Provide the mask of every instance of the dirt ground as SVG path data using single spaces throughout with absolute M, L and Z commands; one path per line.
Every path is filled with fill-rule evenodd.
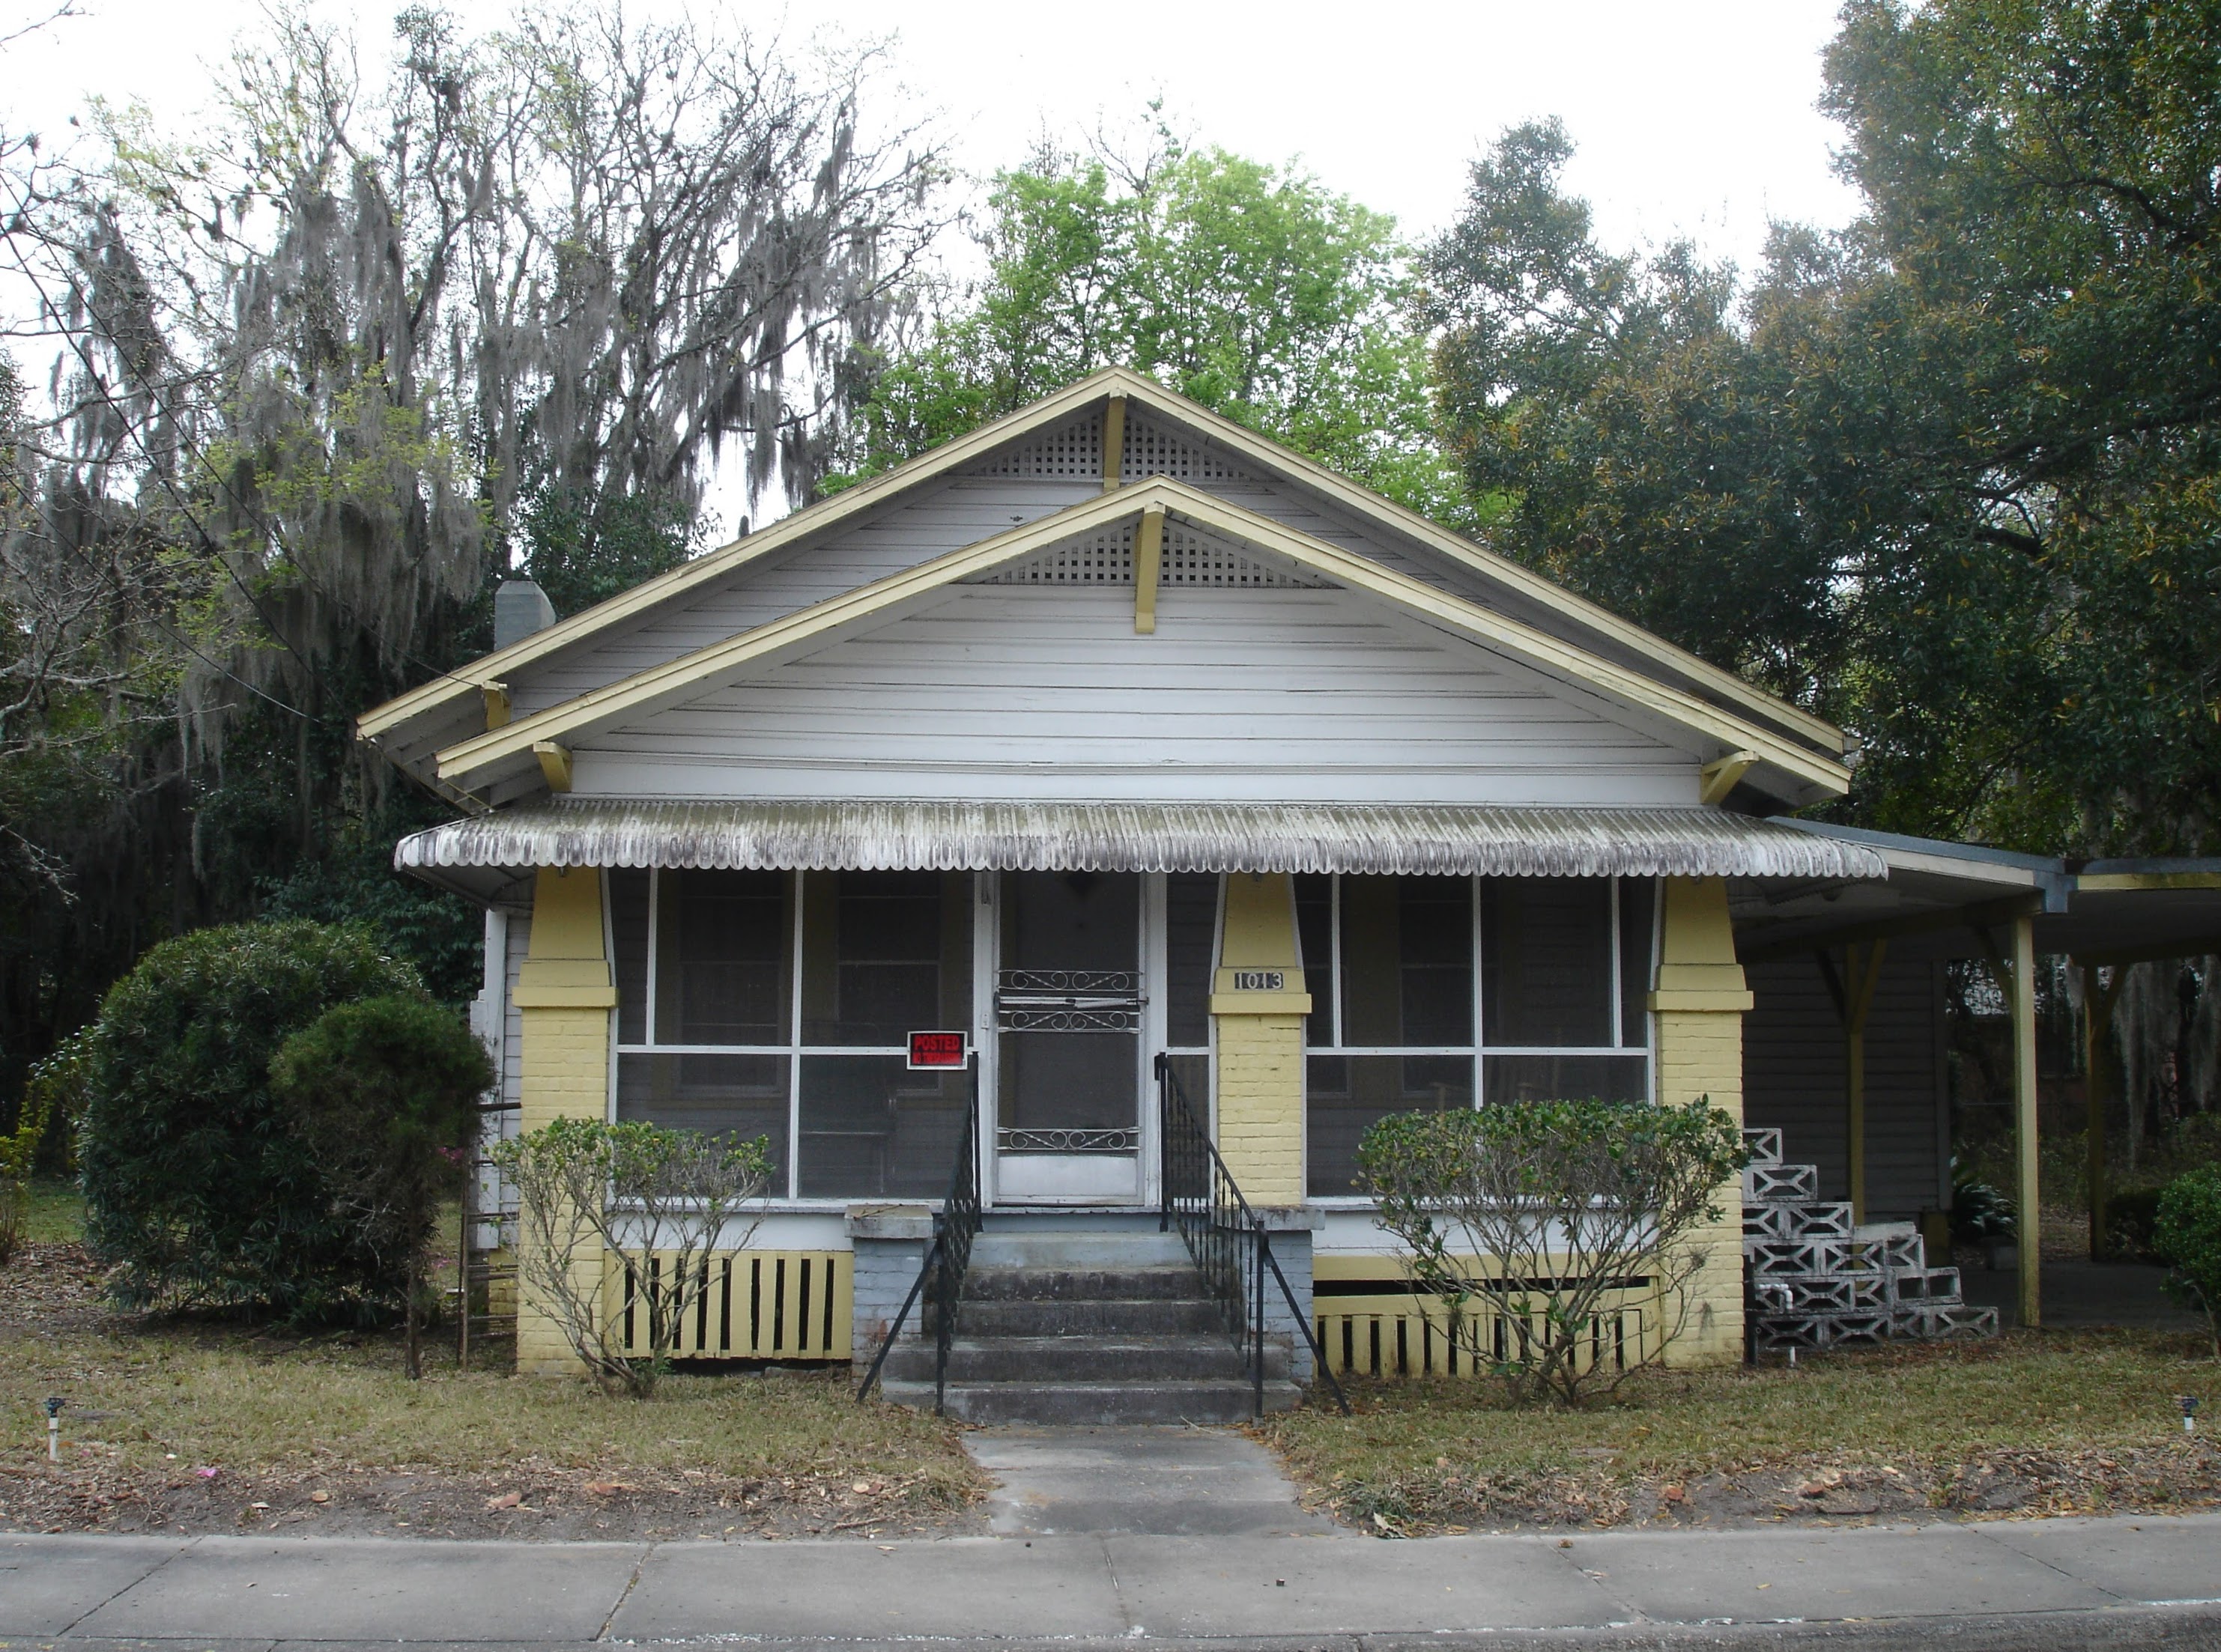
M 109 1309 L 98 1297 L 99 1272 L 74 1243 L 30 1246 L 0 1272 L 0 1390 L 9 1414 L 0 1437 L 0 1528 L 53 1531 L 312 1532 L 334 1535 L 521 1539 L 879 1537 L 985 1530 L 974 1505 L 984 1480 L 962 1456 L 953 1431 L 903 1412 L 879 1412 L 854 1425 L 848 1370 L 763 1369 L 715 1378 L 718 1418 L 746 1437 L 748 1416 L 778 1413 L 794 1446 L 778 1472 L 721 1473 L 715 1437 L 695 1412 L 674 1405 L 663 1424 L 705 1435 L 703 1451 L 662 1450 L 660 1462 L 614 1443 L 594 1464 L 486 1443 L 479 1466 L 411 1461 L 405 1406 L 416 1397 L 391 1379 L 391 1337 L 347 1338 L 321 1366 L 299 1368 L 297 1348 L 233 1325 L 145 1321 Z M 397 1426 L 386 1441 L 274 1441 L 257 1462 L 234 1440 L 217 1462 L 166 1451 L 163 1372 L 215 1357 L 215 1382 L 234 1380 L 246 1405 L 252 1379 L 311 1383 L 321 1368 L 353 1383 L 382 1383 Z M 641 1426 L 635 1401 L 597 1395 L 580 1386 L 562 1415 L 608 1418 L 612 1433 Z M 63 1413 L 61 1462 L 48 1463 L 38 1383 L 68 1387 L 79 1396 Z M 485 1374 L 447 1393 L 483 1406 L 518 1381 Z M 444 1391 L 430 1381 L 418 1392 L 435 1406 Z

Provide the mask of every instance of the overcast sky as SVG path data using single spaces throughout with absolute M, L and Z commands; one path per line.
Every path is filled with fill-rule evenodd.
M 1135 115 L 1153 95 L 1196 137 L 1264 160 L 1299 157 L 1329 184 L 1424 234 L 1454 216 L 1467 163 L 1505 124 L 1555 113 L 1580 147 L 1573 178 L 1617 241 L 1689 234 L 1715 252 L 1754 259 L 1769 215 L 1833 224 L 1848 215 L 1851 197 L 1829 171 L 1833 128 L 1817 111 L 1820 51 L 1833 29 L 1835 0 L 1386 0 L 1369 5 L 1216 3 L 1209 0 L 1147 7 L 1055 4 L 1053 0 L 794 0 L 783 6 L 694 5 L 694 11 L 801 37 L 821 27 L 892 39 L 895 65 L 919 111 L 942 115 L 965 165 L 981 172 L 1017 159 L 1043 128 L 1067 135 Z M 81 13 L 9 48 L 0 68 L 0 101 L 11 122 L 57 128 L 95 92 L 184 120 L 203 102 L 203 64 L 221 60 L 227 40 L 262 16 L 255 0 L 75 0 Z M 316 14 L 354 20 L 366 46 L 383 42 L 393 7 L 322 5 Z M 452 9 L 492 24 L 510 8 L 466 0 Z M 36 0 L 3 0 L 0 16 L 29 16 Z M 643 13 L 676 11 L 678 0 L 634 0 Z
M 1595 205 L 1601 234 L 1617 245 L 1690 236 L 1711 254 L 1755 263 L 1770 217 L 1840 225 L 1854 203 L 1829 165 L 1837 132 L 1817 111 L 1821 51 L 1833 30 L 1836 0 L 1380 0 L 1371 4 L 1224 3 L 1202 0 L 1147 7 L 1057 4 L 1052 0 L 794 0 L 779 6 L 693 5 L 695 13 L 801 40 L 820 28 L 886 40 L 909 112 L 933 119 L 953 143 L 958 165 L 979 174 L 1019 159 L 1042 132 L 1067 139 L 1136 120 L 1153 96 L 1192 138 L 1271 162 L 1298 158 L 1331 186 L 1395 217 L 1417 239 L 1455 216 L 1468 162 L 1508 123 L 1556 114 L 1580 147 L 1569 181 Z M 145 101 L 164 123 L 186 123 L 205 100 L 205 67 L 266 11 L 258 0 L 73 0 L 78 13 L 9 47 L 0 65 L 0 121 L 59 134 L 94 93 L 115 102 Z M 324 0 L 310 14 L 353 21 L 370 57 L 389 39 L 392 5 L 335 6 Z M 497 25 L 510 5 L 460 0 L 450 9 L 472 22 Z M 1 32 L 54 3 L 0 0 Z M 664 16 L 685 9 L 680 0 L 631 0 L 635 13 Z

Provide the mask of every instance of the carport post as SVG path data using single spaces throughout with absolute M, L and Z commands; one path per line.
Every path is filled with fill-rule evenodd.
M 2107 1254 L 2107 1206 L 2108 1156 L 2103 1066 L 2115 996 L 2126 971 L 2116 967 L 2112 985 L 2100 986 L 2098 965 L 2086 960 L 2080 963 L 2084 1013 L 2086 1110 L 2086 1168 L 2089 1217 L 2089 1249 L 2092 1260 L 2103 1261 Z
M 2023 915 L 2014 920 L 2011 966 L 2006 988 L 2011 995 L 2018 1186 L 2017 1214 L 2019 1321 L 2026 1328 L 2041 1326 L 2040 1256 L 2040 1200 L 2035 1005 L 2035 963 L 2032 915 Z

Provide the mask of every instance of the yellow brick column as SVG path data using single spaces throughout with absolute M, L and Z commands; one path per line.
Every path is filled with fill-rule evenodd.
M 1243 1194 L 1254 1206 L 1299 1206 L 1304 1202 L 1304 1019 L 1311 1006 L 1300 965 L 1292 881 L 1286 874 L 1232 873 L 1225 878 L 1223 930 L 1210 1007 L 1217 1025 L 1217 1147 Z
M 537 871 L 529 945 L 515 993 L 522 1020 L 520 1057 L 520 1128 L 528 1132 L 561 1117 L 604 1119 L 608 1108 L 610 1014 L 616 993 L 604 949 L 600 874 L 596 869 L 541 869 Z M 521 1286 L 517 1324 L 517 1369 L 526 1375 L 568 1375 L 583 1368 L 554 1319 L 537 1304 L 529 1286 Z
M 1742 1016 L 1754 1002 L 1736 955 L 1724 880 L 1714 877 L 1666 879 L 1661 952 L 1655 988 L 1648 1000 L 1655 1019 L 1658 1101 L 1679 1107 L 1701 1098 L 1742 1119 Z M 1736 1363 L 1743 1358 L 1743 1310 L 1740 1181 L 1730 1181 L 1720 1190 L 1720 1219 L 1693 1234 L 1689 1243 L 1704 1250 L 1707 1260 L 1690 1282 L 1689 1315 L 1667 1360 L 1675 1366 Z

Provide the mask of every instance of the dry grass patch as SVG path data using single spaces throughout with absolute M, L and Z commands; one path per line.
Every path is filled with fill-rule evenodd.
M 421 1383 L 404 1377 L 397 1337 L 297 1337 L 228 1325 L 146 1324 L 105 1312 L 91 1298 L 97 1279 L 74 1244 L 33 1246 L 0 1275 L 0 1522 L 22 1527 L 227 1530 L 305 1521 L 323 1529 L 456 1535 L 641 1537 L 904 1530 L 961 1519 L 982 1483 L 948 1424 L 880 1403 L 857 1406 L 847 1369 L 673 1375 L 647 1402 L 607 1397 L 584 1383 L 433 1367 Z M 47 1466 L 41 1399 L 66 1395 L 64 1463 Z
M 1778 1365 L 1699 1373 L 1649 1373 L 1631 1381 L 1616 1399 L 1579 1412 L 1511 1410 L 1492 1387 L 1441 1380 L 1360 1387 L 1352 1418 L 1312 1409 L 1268 1421 L 1261 1431 L 1315 1497 L 1349 1521 L 1387 1532 L 1673 1521 L 1848 1519 L 1911 1513 L 2056 1512 L 2175 1507 L 2221 1500 L 2221 1456 L 2209 1431 L 2186 1437 L 2174 1396 L 2186 1392 L 2221 1400 L 2221 1370 L 2190 1337 L 2135 1331 L 2013 1333 L 1992 1342 L 1858 1350 L 1808 1358 L 1794 1371 Z

